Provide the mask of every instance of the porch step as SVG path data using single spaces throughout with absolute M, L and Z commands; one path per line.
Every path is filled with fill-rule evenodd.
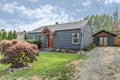
M 45 48 L 44 51 L 47 52 L 51 51 L 53 49 L 51 48 Z

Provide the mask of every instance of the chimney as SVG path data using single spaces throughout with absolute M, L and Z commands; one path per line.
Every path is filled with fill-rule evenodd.
M 56 25 L 60 23 L 56 22 L 55 25 L 56 23 Z

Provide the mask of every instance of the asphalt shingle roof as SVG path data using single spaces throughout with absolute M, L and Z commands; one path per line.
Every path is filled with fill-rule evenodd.
M 86 24 L 88 23 L 88 20 L 84 20 L 86 21 L 80 21 L 67 23 L 59 24 L 51 25 L 43 26 L 33 30 L 32 32 L 31 30 L 31 33 L 38 32 L 42 32 L 42 30 L 46 27 L 47 27 L 54 32 L 56 31 L 65 30 L 76 29 L 83 28 L 85 25 Z

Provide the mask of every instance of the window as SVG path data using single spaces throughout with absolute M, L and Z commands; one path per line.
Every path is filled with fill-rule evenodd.
M 41 40 L 41 35 L 37 34 L 39 35 L 35 34 L 37 35 L 33 35 L 33 40 Z
M 33 40 L 35 40 L 35 35 L 33 35 Z
M 72 33 L 72 43 L 75 44 L 79 44 L 79 33 Z

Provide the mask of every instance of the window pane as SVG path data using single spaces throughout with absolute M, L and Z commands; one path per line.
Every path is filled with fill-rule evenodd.
M 78 43 L 79 42 L 78 39 L 74 39 L 74 43 Z
M 76 32 L 74 35 L 74 38 L 78 38 L 78 36 Z

